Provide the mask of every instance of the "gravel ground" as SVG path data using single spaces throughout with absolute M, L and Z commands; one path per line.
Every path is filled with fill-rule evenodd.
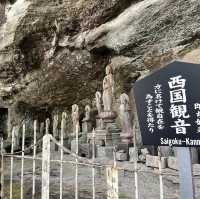
M 144 164 L 139 164 L 139 199 L 159 199 L 159 181 L 158 170 L 146 167 Z M 129 171 L 120 170 L 119 175 L 119 192 L 120 198 L 129 199 L 134 199 L 134 175 L 133 171 L 134 165 L 128 162 L 118 162 L 117 164 L 121 167 L 125 168 Z M 174 170 L 168 169 L 164 169 L 164 199 L 179 199 L 179 183 L 178 172 Z M 79 166 L 79 199 L 88 199 L 92 198 L 92 172 L 91 168 L 83 166 Z M 65 163 L 63 173 L 63 198 L 74 199 L 75 168 L 72 164 Z M 59 199 L 59 180 L 60 170 L 59 163 L 53 162 L 51 163 L 50 184 L 50 199 Z M 96 199 L 102 199 L 106 198 L 106 190 L 107 192 L 106 182 L 105 169 L 96 169 L 96 177 L 95 181 L 96 185 Z M 24 199 L 30 199 L 32 190 L 32 160 L 25 160 L 24 179 L 25 183 L 24 190 Z M 17 199 L 20 198 L 20 191 L 21 163 L 20 159 L 15 158 L 14 161 L 13 193 L 14 193 L 13 199 Z M 42 164 L 41 161 L 37 161 L 36 168 L 36 199 L 41 198 L 41 168 Z M 11 159 L 7 158 L 4 165 L 5 169 L 5 192 L 7 193 L 9 190 L 9 180 L 10 164 L 10 160 Z M 196 191 L 196 198 L 199 199 L 200 197 L 200 178 L 199 171 L 195 171 L 195 175 L 194 179 Z M 107 163 L 105 164 L 110 164 L 112 161 L 99 159 L 96 161 Z M 51 155 L 55 159 L 59 159 L 59 153 L 55 153 Z M 73 160 L 73 158 L 65 154 L 64 159 L 67 160 Z M 8 199 L 9 194 L 6 194 L 5 199 Z

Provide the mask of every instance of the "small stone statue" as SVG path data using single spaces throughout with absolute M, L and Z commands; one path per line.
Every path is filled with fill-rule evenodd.
M 130 118 L 129 109 L 129 96 L 127 94 L 123 93 L 120 97 L 120 105 L 119 109 L 120 113 L 120 119 L 122 128 L 122 132 L 121 136 L 122 138 L 122 142 L 131 143 L 132 143 L 132 127 Z
M 46 120 L 46 127 L 45 134 L 49 134 L 50 132 L 50 119 L 48 117 Z
M 85 108 L 85 118 L 83 118 L 83 121 L 89 121 L 91 118 L 90 119 L 91 115 L 90 117 L 91 111 L 91 107 L 88 105 L 86 105 Z
M 96 106 L 98 111 L 98 115 L 102 112 L 102 108 L 101 97 L 102 97 L 100 92 L 98 90 L 95 95 L 96 101 Z
M 45 130 L 45 125 L 43 121 L 40 125 L 39 138 L 41 138 L 45 133 L 44 134 Z
M 59 123 L 59 117 L 57 113 L 55 116 L 54 114 L 53 121 L 53 134 L 54 138 L 58 139 L 59 137 L 59 131 L 58 127 Z
M 104 111 L 112 111 L 113 100 L 114 96 L 114 85 L 113 72 L 111 64 L 110 66 L 109 64 L 106 68 L 106 76 L 104 77 L 103 84 L 103 99 Z
M 77 130 L 78 130 L 80 133 L 79 120 L 79 109 L 78 105 L 74 104 L 73 106 L 72 104 L 72 116 L 73 130 L 73 134 L 76 134 Z M 77 125 L 78 125 L 78 129 L 77 129 Z
M 65 139 L 67 138 L 67 113 L 65 112 L 62 113 L 61 128 L 61 137 L 62 135 L 64 140 Z
M 13 146 L 14 150 L 18 149 L 19 147 L 19 126 L 14 126 L 12 130 L 13 140 Z

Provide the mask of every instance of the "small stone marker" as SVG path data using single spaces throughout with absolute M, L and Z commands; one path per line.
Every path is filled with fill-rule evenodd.
M 178 170 L 178 161 L 176 157 L 169 156 L 168 159 L 168 167 L 175 170 Z
M 99 158 L 104 157 L 113 158 L 113 153 L 114 147 L 112 146 L 104 146 L 106 147 L 101 146 L 97 146 L 97 157 L 101 157 Z
M 130 147 L 129 150 L 129 161 L 133 163 L 135 162 L 135 157 L 138 162 L 138 153 L 136 153 L 135 147 Z
M 148 167 L 159 168 L 159 158 L 158 156 L 146 155 L 146 166 Z M 161 157 L 161 168 L 163 169 L 167 167 L 167 158 L 165 157 Z
M 121 151 L 117 151 L 116 154 L 116 160 L 121 161 L 127 161 L 128 159 L 128 155 L 126 151 L 125 153 L 122 149 Z

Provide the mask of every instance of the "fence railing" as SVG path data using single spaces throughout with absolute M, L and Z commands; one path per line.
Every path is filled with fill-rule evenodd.
M 97 196 L 96 191 L 95 174 L 95 170 L 100 168 L 104 168 L 106 172 L 107 176 L 107 199 L 119 199 L 118 171 L 129 171 L 122 167 L 118 166 L 114 157 L 113 164 L 100 164 L 99 162 L 95 162 L 95 131 L 93 131 L 92 150 L 92 159 L 88 159 L 83 157 L 78 156 L 79 136 L 78 138 L 79 128 L 77 125 L 76 132 L 76 152 L 74 153 L 70 150 L 64 146 L 64 137 L 66 121 L 66 112 L 62 115 L 60 140 L 56 140 L 49 132 L 50 121 L 48 118 L 46 121 L 46 131 L 44 136 L 37 140 L 38 122 L 34 121 L 33 129 L 34 127 L 33 143 L 31 146 L 25 147 L 26 133 L 26 125 L 27 124 L 23 123 L 22 128 L 22 134 L 21 151 L 15 152 L 16 143 L 15 136 L 15 127 L 12 131 L 11 142 L 11 150 L 9 154 L 4 151 L 4 142 L 1 138 L 1 198 L 5 198 L 4 185 L 4 164 L 5 158 L 10 158 L 10 183 L 9 198 L 13 199 L 13 180 L 14 158 L 21 159 L 21 171 L 20 194 L 20 198 L 23 199 L 24 197 L 24 170 L 25 160 L 32 160 L 32 199 L 36 199 L 36 161 L 42 161 L 42 175 L 41 173 L 42 180 L 41 195 L 41 199 L 49 199 L 50 195 L 50 166 L 52 162 L 57 162 L 60 166 L 60 181 L 59 185 L 60 199 L 64 198 L 63 197 L 63 166 L 66 164 L 70 164 L 75 166 L 75 177 L 74 181 L 75 193 L 75 199 L 79 199 L 79 189 L 78 184 L 79 178 L 79 166 L 85 166 L 91 168 L 92 182 L 92 198 L 95 199 Z M 132 184 L 136 194 L 132 198 L 139 199 L 138 172 L 148 172 L 138 169 L 137 160 L 137 154 L 135 154 L 135 158 L 134 167 L 130 172 L 134 172 L 134 178 L 135 184 Z M 51 151 L 51 143 L 57 145 L 60 150 L 60 159 L 50 159 Z M 161 157 L 159 160 L 159 169 L 160 193 L 160 199 L 164 199 L 163 186 L 163 175 L 161 165 Z M 65 152 L 72 156 L 76 160 L 64 160 L 64 152 Z M 41 146 L 42 141 L 42 157 L 37 155 L 37 148 Z M 30 148 L 33 151 L 32 156 L 27 154 L 27 152 L 30 152 Z M 158 156 L 160 157 L 160 151 Z

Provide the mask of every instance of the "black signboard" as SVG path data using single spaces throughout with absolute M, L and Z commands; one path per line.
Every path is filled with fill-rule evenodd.
M 200 146 L 200 65 L 176 61 L 148 76 L 136 82 L 134 86 L 134 91 L 138 116 L 143 143 L 145 145 L 170 146 L 174 146 L 189 147 Z

